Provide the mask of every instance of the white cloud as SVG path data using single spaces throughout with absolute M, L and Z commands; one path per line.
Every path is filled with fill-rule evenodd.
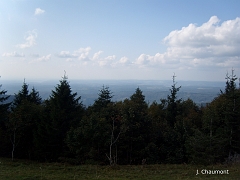
M 73 53 L 73 55 L 79 56 L 78 57 L 78 59 L 81 60 L 88 60 L 89 58 L 88 57 L 90 50 L 91 52 L 91 47 L 87 47 L 85 48 L 81 48 Z
M 3 53 L 2 56 L 5 57 L 24 57 L 26 56 L 22 53 L 20 54 L 16 52 L 11 52 L 13 53 Z
M 68 51 L 61 51 L 57 56 L 61 58 L 77 58 L 77 55 L 72 54 Z
M 126 56 L 123 57 L 122 57 L 117 61 L 115 61 L 111 62 L 111 67 L 119 67 L 128 66 L 132 64 Z
M 113 61 L 117 58 L 116 57 L 115 55 L 111 55 L 104 58 L 100 58 L 100 56 L 103 52 L 104 51 L 99 51 L 95 53 L 94 52 L 93 58 L 91 60 L 95 61 L 92 63 L 94 64 L 98 63 L 97 64 L 102 67 L 105 66 L 110 66 L 108 65 L 113 66 L 114 66 L 115 62 Z
M 79 60 L 83 60 L 85 61 L 91 59 L 87 56 L 89 56 L 89 52 L 91 51 L 91 47 L 88 47 L 84 48 L 80 48 L 72 53 L 68 51 L 62 51 L 58 54 L 56 56 L 60 58 L 68 58 L 66 59 L 78 58 Z
M 40 57 L 38 60 L 43 61 L 47 61 L 51 59 L 51 54 L 48 54 L 50 55 Z
M 101 53 L 102 55 L 103 51 L 98 51 L 96 54 L 95 52 L 92 59 L 94 60 L 98 60 Z
M 180 30 L 176 30 L 169 33 L 169 35 L 164 38 L 163 41 L 168 47 L 165 53 L 158 53 L 155 55 L 150 55 L 142 54 L 136 59 L 135 64 L 141 66 L 154 66 L 159 65 L 161 66 L 175 68 L 181 66 L 189 68 L 190 67 L 202 67 L 206 66 L 225 67 L 232 67 L 234 63 L 234 65 L 238 67 L 240 66 L 240 17 L 233 20 L 224 21 L 221 25 L 219 20 L 216 16 L 212 16 L 207 23 L 205 23 L 200 26 L 194 24 L 190 24 L 186 27 L 184 27 Z
M 105 66 L 114 64 L 114 59 L 115 61 L 116 57 L 115 55 L 110 55 L 112 56 L 108 56 L 102 59 L 98 60 L 99 67 L 100 66 Z
M 39 8 L 36 8 L 35 11 L 35 13 L 33 14 L 38 15 L 42 14 L 46 11 Z
M 125 57 L 120 58 L 119 63 L 124 64 L 128 64 L 129 63 L 129 59 L 128 58 L 124 56 Z
M 67 62 L 73 61 L 72 60 L 72 58 L 78 58 L 78 60 L 83 61 L 83 65 L 84 63 L 85 65 L 90 63 L 90 64 L 94 65 L 98 64 L 100 66 L 104 66 L 110 63 L 110 61 L 113 61 L 116 57 L 115 55 L 106 57 L 107 58 L 100 58 L 100 56 L 103 52 L 104 51 L 99 51 L 93 54 L 92 58 L 88 56 L 90 56 L 91 47 L 87 47 L 85 48 L 80 48 L 72 53 L 68 51 L 62 51 L 56 56 L 62 58 L 67 58 Z
M 35 45 L 36 45 L 36 41 L 37 35 L 36 31 L 31 31 L 27 33 L 27 36 L 25 36 L 25 43 L 19 44 L 18 43 L 17 47 L 22 48 L 22 49 L 31 47 Z
M 168 53 L 165 53 L 163 54 L 158 53 L 152 56 L 153 55 L 150 55 L 142 54 L 138 57 L 134 63 L 135 64 L 139 65 L 140 67 L 147 66 L 158 67 L 155 65 L 159 65 L 170 64 L 179 63 L 179 61 L 175 60 L 174 57 L 169 58 L 168 55 L 169 57 Z
M 115 60 L 116 56 L 114 55 L 110 55 L 112 56 L 107 56 L 105 59 L 105 60 L 110 61 Z
M 212 16 L 209 21 L 203 24 L 202 26 L 198 27 L 197 26 L 193 24 L 189 24 L 187 27 L 183 27 L 181 30 L 177 30 L 170 32 L 170 34 L 166 37 L 164 39 L 165 44 L 167 44 L 169 46 L 182 46 L 187 47 L 185 46 L 196 47 L 200 47 L 208 45 L 217 43 L 216 39 L 217 41 L 216 35 L 218 34 L 215 34 L 216 28 L 218 24 L 219 20 L 216 16 Z
M 49 54 L 45 56 L 43 56 L 32 61 L 29 63 L 40 62 L 46 62 L 50 60 L 52 56 L 53 55 Z
M 145 65 L 149 63 L 153 58 L 154 57 L 149 55 L 143 54 L 141 54 L 137 59 L 135 63 L 139 65 Z

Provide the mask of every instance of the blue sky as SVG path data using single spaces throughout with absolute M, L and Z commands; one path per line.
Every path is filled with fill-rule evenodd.
M 234 68 L 236 74 L 240 77 L 240 0 L 210 0 L 206 1 L 194 0 L 171 1 L 167 0 L 94 0 L 91 1 L 75 0 L 69 1 L 65 0 L 0 0 L 0 71 L 1 79 L 60 79 L 66 70 L 69 79 L 150 79 L 169 80 L 174 72 L 179 80 L 189 80 L 224 81 L 226 72 Z

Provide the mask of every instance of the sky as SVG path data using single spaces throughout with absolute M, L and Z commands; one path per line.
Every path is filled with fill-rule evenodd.
M 0 80 L 14 80 L 23 79 L 32 80 L 61 79 L 65 72 L 69 79 L 77 79 L 94 80 L 101 79 L 126 80 L 130 79 L 149 80 L 170 80 L 175 73 L 177 80 L 206 81 L 225 81 L 226 73 L 234 69 L 235 74 L 240 78 L 240 0 L 234 0 L 157 0 L 75 0 L 0 0 Z

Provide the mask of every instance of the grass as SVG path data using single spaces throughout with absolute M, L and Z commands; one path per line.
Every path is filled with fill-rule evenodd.
M 16 160 L 13 162 L 9 159 L 4 158 L 0 158 L 0 179 L 3 180 L 70 180 L 90 179 L 109 180 L 107 179 L 120 180 L 133 179 L 140 180 L 149 179 L 153 180 L 166 179 L 172 179 L 176 180 L 181 179 L 227 179 L 235 180 L 240 179 L 240 164 L 231 166 L 221 165 L 207 166 L 187 165 L 183 164 L 179 165 L 162 165 L 164 164 L 156 165 L 145 165 L 144 167 L 140 166 L 130 165 L 124 165 L 112 167 L 108 166 L 88 165 L 83 165 L 75 166 L 67 164 L 59 163 L 39 163 L 31 161 L 21 160 Z M 200 172 L 201 169 L 206 169 L 210 170 L 214 169 L 225 170 L 223 169 L 229 170 L 229 175 L 206 175 L 200 174 L 196 176 L 196 172 L 197 168 Z

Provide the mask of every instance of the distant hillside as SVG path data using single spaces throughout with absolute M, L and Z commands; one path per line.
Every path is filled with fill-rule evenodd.
M 71 88 L 73 92 L 77 92 L 78 96 L 81 96 L 81 100 L 86 107 L 94 103 L 94 100 L 98 98 L 98 94 L 103 85 L 109 87 L 113 94 L 113 101 L 120 101 L 130 97 L 134 93 L 135 89 L 139 87 L 143 92 L 145 96 L 146 101 L 150 104 L 154 101 L 160 103 L 160 99 L 168 98 L 166 96 L 170 94 L 169 90 L 173 82 L 169 80 L 165 81 L 153 80 L 69 80 Z M 182 86 L 178 94 L 178 98 L 185 100 L 189 98 L 199 105 L 203 105 L 207 103 L 212 101 L 219 93 L 220 89 L 224 89 L 225 82 L 186 81 L 178 81 L 177 86 Z M 30 92 L 33 86 L 39 92 L 42 99 L 46 99 L 50 97 L 51 92 L 59 82 L 57 79 L 53 81 L 47 81 L 37 82 L 31 81 L 26 83 L 29 84 L 29 90 Z M 12 94 L 8 101 L 11 102 L 14 98 L 14 93 L 16 93 L 21 89 L 23 82 L 19 81 L 5 81 L 1 82 L 8 94 Z

